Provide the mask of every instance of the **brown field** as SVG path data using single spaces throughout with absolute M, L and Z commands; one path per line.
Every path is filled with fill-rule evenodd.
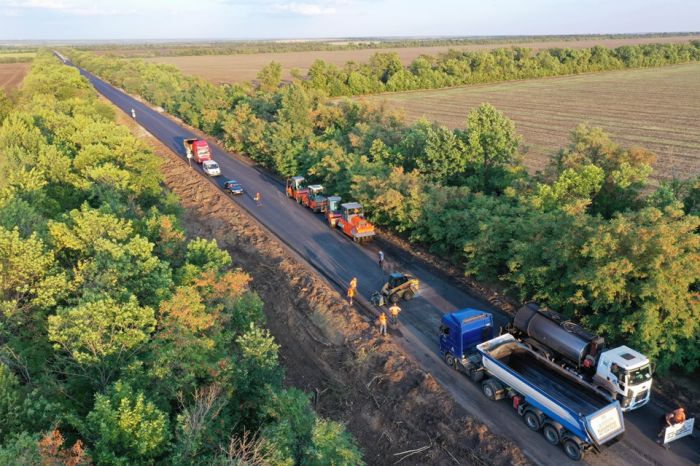
M 27 73 L 31 65 L 30 63 L 8 63 L 6 64 L 0 64 L 0 87 L 7 90 L 19 87 L 24 77 Z
M 523 135 L 523 149 L 526 154 L 526 165 L 533 172 L 545 166 L 551 154 L 567 144 L 571 130 L 581 122 L 604 128 L 616 141 L 626 146 L 640 146 L 654 151 L 658 158 L 652 177 L 656 179 L 686 178 L 700 173 L 700 63 L 648 69 L 620 71 L 521 81 L 429 91 L 422 91 L 387 94 L 362 98 L 371 101 L 383 102 L 388 108 L 404 110 L 408 120 L 412 121 L 424 116 L 453 128 L 465 126 L 467 112 L 484 102 L 489 102 L 502 111 L 515 122 L 518 132 Z
M 151 62 L 173 64 L 186 74 L 200 76 L 214 83 L 228 83 L 254 80 L 260 68 L 275 60 L 283 65 L 283 78 L 290 79 L 290 69 L 297 68 L 305 73 L 314 60 L 319 59 L 341 66 L 350 61 L 365 62 L 374 54 L 380 52 L 396 52 L 406 64 L 423 54 L 433 55 L 445 52 L 450 49 L 474 51 L 487 50 L 515 45 L 535 49 L 560 47 L 575 48 L 584 48 L 601 45 L 613 48 L 624 45 L 634 45 L 642 43 L 683 43 L 700 38 L 700 36 L 670 36 L 666 37 L 606 39 L 590 39 L 571 41 L 542 41 L 492 44 L 475 44 L 463 46 L 440 46 L 331 51 L 314 51 L 225 55 L 216 55 L 148 58 L 146 60 Z

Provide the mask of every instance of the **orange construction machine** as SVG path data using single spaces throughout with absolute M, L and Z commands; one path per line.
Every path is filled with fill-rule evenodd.
M 327 206 L 325 212 L 325 216 L 331 228 L 335 228 L 341 215 L 341 197 L 337 196 L 329 196 L 327 199 Z
M 356 242 L 361 242 L 371 240 L 375 233 L 374 227 L 371 223 L 364 219 L 364 214 L 362 205 L 359 202 L 341 203 L 341 214 L 337 222 L 338 227 L 348 236 L 352 238 Z
M 288 197 L 295 199 L 298 203 L 302 203 L 304 199 L 308 196 L 308 188 L 306 188 L 305 181 L 304 177 L 300 176 L 295 176 L 287 179 L 286 188 L 286 193 Z
M 303 205 L 310 208 L 315 212 L 325 212 L 327 207 L 328 201 L 326 197 L 322 193 L 324 189 L 322 185 L 314 184 L 316 185 L 308 185 L 308 192 L 307 196 L 303 197 L 302 202 Z

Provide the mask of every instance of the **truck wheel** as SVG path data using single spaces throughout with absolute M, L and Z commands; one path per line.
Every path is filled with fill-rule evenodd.
M 583 455 L 583 451 L 580 445 L 575 441 L 571 439 L 564 440 L 563 448 L 565 453 L 570 459 L 574 461 L 578 461 L 582 459 Z
M 558 445 L 560 442 L 560 438 L 559 431 L 555 427 L 550 424 L 546 424 L 543 429 L 543 435 L 548 443 L 554 445 Z
M 397 294 L 399 293 L 393 293 L 389 298 L 390 302 L 394 304 L 398 303 L 400 299 L 400 296 Z
M 482 391 L 487 398 L 493 401 L 497 400 L 496 399 L 497 388 L 494 384 L 490 378 L 482 383 Z
M 454 357 L 450 352 L 446 353 L 444 358 L 447 365 L 452 368 L 455 368 L 455 359 Z
M 404 300 L 409 301 L 413 299 L 414 298 L 414 294 L 412 290 L 409 290 L 405 292 L 403 296 Z
M 528 411 L 523 415 L 523 419 L 528 428 L 534 431 L 539 431 L 542 426 L 538 415 L 532 411 Z

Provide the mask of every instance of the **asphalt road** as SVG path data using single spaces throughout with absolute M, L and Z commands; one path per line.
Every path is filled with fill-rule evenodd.
M 313 213 L 286 197 L 281 182 L 255 166 L 244 157 L 227 152 L 209 139 L 213 157 L 220 165 L 222 176 L 209 180 L 221 187 L 227 179 L 237 179 L 246 190 L 246 194 L 232 198 L 295 252 L 341 289 L 354 277 L 358 277 L 358 289 L 361 296 L 368 297 L 384 283 L 386 274 L 377 267 L 377 245 L 361 246 L 352 242 L 338 230 L 331 230 L 321 215 Z M 411 273 L 421 280 L 422 292 L 412 302 L 402 304 L 401 325 L 400 330 L 390 330 L 390 334 L 423 369 L 430 373 L 466 410 L 486 424 L 493 432 L 511 439 L 535 462 L 544 465 L 583 464 L 571 462 L 560 449 L 549 445 L 540 434 L 528 430 L 507 402 L 492 402 L 482 394 L 479 386 L 473 384 L 462 375 L 448 368 L 442 361 L 438 352 L 437 328 L 442 314 L 467 307 L 473 307 L 493 312 L 498 326 L 506 324 L 507 316 L 438 275 L 413 262 L 400 270 Z M 700 441 L 690 436 L 675 442 L 667 451 L 654 442 L 663 410 L 653 403 L 625 415 L 626 432 L 622 440 L 598 454 L 586 454 L 583 463 L 595 465 L 679 465 L 700 464 Z M 137 122 L 173 151 L 185 159 L 182 140 L 196 135 L 173 120 L 81 69 L 82 73 L 100 93 L 129 115 L 135 109 Z M 387 255 L 385 269 L 402 267 L 401 258 Z M 258 207 L 253 199 L 255 192 L 262 194 L 262 205 Z M 192 162 L 193 170 L 201 173 L 201 168 Z

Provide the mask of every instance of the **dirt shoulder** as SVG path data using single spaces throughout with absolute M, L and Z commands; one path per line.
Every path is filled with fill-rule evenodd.
M 278 241 L 223 193 L 194 172 L 178 157 L 119 111 L 121 124 L 126 124 L 163 159 L 162 169 L 168 188 L 178 195 L 185 210 L 185 225 L 189 235 L 216 239 L 221 247 L 229 251 L 236 265 L 245 269 L 253 278 L 252 286 L 264 300 L 268 326 L 281 346 L 280 357 L 286 371 L 286 383 L 302 389 L 311 395 L 318 414 L 345 423 L 360 445 L 367 463 L 373 465 L 392 464 L 406 457 L 404 464 L 530 464 L 519 448 L 506 439 L 491 434 L 486 426 L 468 415 L 437 383 L 432 377 L 407 358 L 391 339 L 378 337 L 372 321 L 347 305 L 339 293 L 330 287 L 307 265 L 299 261 Z

